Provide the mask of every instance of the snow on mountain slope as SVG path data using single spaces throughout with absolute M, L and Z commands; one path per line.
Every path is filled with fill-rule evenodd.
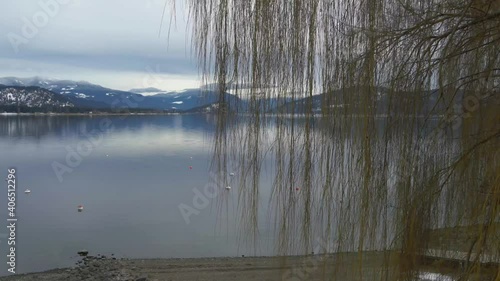
M 72 107 L 76 106 L 66 98 L 65 98 L 45 89 L 37 87 L 9 86 L 0 85 L 0 106 L 22 106 L 34 108 L 35 107 Z
M 122 108 L 129 108 L 163 110 L 170 110 L 174 109 L 182 111 L 202 106 L 210 105 L 219 101 L 220 96 L 218 92 L 213 90 L 189 89 L 173 92 L 161 92 L 161 90 L 153 88 L 137 89 L 131 89 L 138 93 L 110 89 L 83 81 L 58 80 L 54 79 L 46 79 L 38 77 L 28 78 L 5 77 L 0 79 L 0 84 L 12 86 L 38 86 L 54 92 L 62 96 L 67 98 L 78 107 L 92 107 L 117 109 Z M 240 99 L 225 92 L 224 99 L 228 102 L 236 102 Z M 149 95 L 155 93 L 160 90 L 159 94 Z

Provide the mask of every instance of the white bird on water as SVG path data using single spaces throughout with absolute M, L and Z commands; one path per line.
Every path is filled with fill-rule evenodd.
M 236 174 L 233 172 L 232 172 L 228 175 L 233 176 Z
M 230 186 L 226 186 L 226 190 L 230 190 L 232 188 Z
M 26 189 L 25 192 L 25 194 L 30 194 L 31 192 L 31 190 L 30 189 Z

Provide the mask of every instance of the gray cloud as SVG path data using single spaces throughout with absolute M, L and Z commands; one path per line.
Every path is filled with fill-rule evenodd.
M 170 81 L 167 86 L 171 89 L 175 88 L 175 81 L 182 80 L 186 83 L 179 83 L 179 88 L 191 80 L 193 84 L 198 78 L 196 64 L 191 55 L 190 35 L 186 26 L 185 7 L 177 5 L 175 26 L 171 26 L 168 34 L 171 12 L 171 7 L 167 6 L 163 25 L 161 21 L 165 0 L 108 0 L 104 1 L 92 0 L 18 0 L 14 1 L 3 1 L 0 13 L 1 38 L 0 43 L 0 76 L 29 76 L 36 75 L 48 77 L 56 76 L 67 79 L 98 81 L 103 81 L 103 76 L 108 78 L 106 86 L 124 89 L 132 85 L 131 80 L 140 82 L 149 69 L 159 70 L 158 74 Z M 163 30 L 159 36 L 160 26 Z M 125 75 L 128 79 L 122 79 Z

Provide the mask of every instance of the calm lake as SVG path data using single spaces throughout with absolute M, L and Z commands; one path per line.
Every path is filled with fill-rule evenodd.
M 113 254 L 118 257 L 145 258 L 233 256 L 246 255 L 273 255 L 274 250 L 269 223 L 263 220 L 259 228 L 259 246 L 241 244 L 236 210 L 238 171 L 236 166 L 230 168 L 235 174 L 226 180 L 233 187 L 230 191 L 223 186 L 216 187 L 214 177 L 210 172 L 211 154 L 215 120 L 203 115 L 185 115 L 181 116 L 116 116 L 110 117 L 52 116 L 0 116 L 0 171 L 5 179 L 9 168 L 16 168 L 16 215 L 18 219 L 16 229 L 17 273 L 23 273 L 70 266 L 77 260 L 77 251 L 87 249 L 92 254 Z M 0 204 L 0 214 L 4 231 L 0 231 L 0 264 L 6 264 L 7 242 L 7 182 L 2 180 L 4 189 Z M 218 215 L 217 196 L 226 196 L 225 216 Z M 269 195 L 265 190 L 260 195 L 263 199 L 259 211 L 265 214 Z M 205 192 L 218 188 L 215 196 L 198 199 L 196 194 Z M 261 178 L 263 184 L 271 181 L 269 174 Z M 6 266 L 2 266 L 1 275 L 7 275 Z M 180 204 L 184 204 L 185 216 L 180 211 Z M 77 210 L 79 205 L 84 206 L 82 213 Z M 25 194 L 26 189 L 32 190 L 30 194 Z
M 269 118 L 258 124 L 245 116 L 232 123 L 223 134 L 216 134 L 216 117 L 212 115 L 130 116 L 15 116 L 0 116 L 0 170 L 5 180 L 9 169 L 16 168 L 16 274 L 72 266 L 78 259 L 77 252 L 84 249 L 93 255 L 100 254 L 131 258 L 170 258 L 260 256 L 331 252 L 355 252 L 359 250 L 392 250 L 398 248 L 396 233 L 401 224 L 398 216 L 407 202 L 398 189 L 406 165 L 420 167 L 423 176 L 447 166 L 460 149 L 455 139 L 448 137 L 439 138 L 438 144 L 429 147 L 422 137 L 417 161 L 409 162 L 402 153 L 406 139 L 416 138 L 405 134 L 383 139 L 383 128 L 387 126 L 384 118 L 377 119 L 373 133 L 366 139 L 348 124 L 336 127 L 317 119 L 310 121 L 315 127 L 309 132 L 304 119 L 296 119 L 295 131 L 289 125 L 290 120 Z M 462 199 L 439 196 L 432 200 L 436 216 L 427 224 L 429 228 L 445 227 L 460 217 L 460 209 L 446 207 Z M 8 250 L 8 218 L 7 181 L 2 180 L 4 193 L 0 198 L 0 215 L 4 230 L 0 232 L 0 262 L 6 264 Z M 372 153 L 370 181 L 365 181 L 367 167 L 363 160 L 367 140 Z M 304 177 L 305 168 L 314 171 L 312 178 Z M 0 275 L 8 274 L 6 266 L 1 268 Z M 219 151 L 217 161 L 213 157 L 213 150 Z M 323 238 L 324 232 L 334 235 Z

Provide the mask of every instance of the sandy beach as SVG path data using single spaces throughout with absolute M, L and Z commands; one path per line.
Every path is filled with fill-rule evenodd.
M 182 281 L 186 280 L 199 281 L 229 281 L 240 280 L 244 281 L 305 280 L 327 280 L 332 277 L 336 280 L 378 280 L 382 278 L 386 280 L 396 280 L 397 274 L 397 268 L 388 265 L 394 264 L 399 255 L 393 252 L 371 252 L 363 254 L 363 259 L 356 253 L 346 253 L 331 255 L 317 255 L 286 257 L 256 257 L 222 258 L 168 259 L 113 259 L 109 257 L 89 257 L 81 261 L 79 265 L 72 268 L 51 270 L 46 272 L 1 277 L 0 280 L 38 281 L 43 280 L 52 281 L 67 280 L 71 281 L 82 280 L 114 280 L 151 281 L 155 280 Z M 422 268 L 422 272 L 416 276 L 417 280 L 455 280 L 456 268 L 440 266 L 439 274 L 432 265 L 427 265 Z M 494 275 L 478 276 L 478 280 L 494 280 Z

